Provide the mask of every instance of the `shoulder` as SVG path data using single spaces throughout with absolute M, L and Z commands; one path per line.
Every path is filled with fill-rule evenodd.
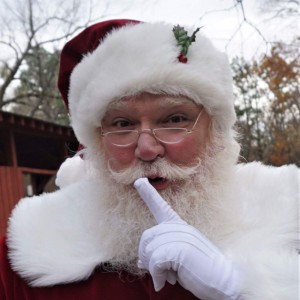
M 285 165 L 280 167 L 268 166 L 264 165 L 259 162 L 254 162 L 246 164 L 241 164 L 236 166 L 236 185 L 238 193 L 251 194 L 253 198 L 257 199 L 264 198 L 268 198 L 273 201 L 277 200 L 280 201 L 296 202 L 299 197 L 300 169 L 294 165 Z
M 238 201 L 242 204 L 241 213 L 244 225 L 247 230 L 252 230 L 258 234 L 256 241 L 259 240 L 259 236 L 264 239 L 261 243 L 267 242 L 274 235 L 282 237 L 281 242 L 295 245 L 296 235 L 298 229 L 299 213 L 299 168 L 293 165 L 289 165 L 278 167 L 266 166 L 258 162 L 248 163 L 249 164 L 239 165 L 236 168 L 235 195 Z M 264 238 L 262 234 L 266 234 Z
M 277 202 L 293 203 L 295 204 L 299 199 L 300 169 L 294 165 L 287 165 L 279 167 L 268 166 L 264 165 L 259 162 L 253 162 L 246 164 L 240 164 L 236 166 L 235 175 L 235 190 L 237 195 L 251 198 L 252 202 L 260 201 L 258 202 L 266 201 L 273 205 Z
M 48 285 L 60 282 L 75 281 L 89 276 L 95 267 L 102 259 L 99 247 L 101 238 L 97 233 L 99 229 L 99 217 L 101 220 L 102 202 L 98 200 L 101 196 L 101 188 L 97 182 L 89 181 L 79 181 L 53 193 L 22 199 L 14 209 L 10 218 L 7 235 L 8 255 L 12 268 L 22 277 L 30 280 L 40 277 L 34 280 L 35 285 Z
M 259 162 L 253 162 L 245 164 L 238 164 L 236 167 L 236 173 L 241 180 L 248 180 L 252 183 L 264 183 L 262 184 L 274 182 L 274 180 L 279 181 L 279 178 L 282 183 L 286 183 L 293 184 L 294 188 L 299 178 L 300 170 L 297 166 L 293 165 L 284 165 L 279 167 L 269 166 L 263 164 Z
M 95 183 L 86 181 L 82 181 L 69 185 L 62 189 L 52 193 L 47 193 L 37 196 L 29 197 L 21 199 L 13 210 L 9 220 L 8 231 L 7 237 L 9 246 L 11 246 L 10 239 L 12 235 L 18 240 L 22 240 L 23 237 L 29 235 L 28 233 L 33 233 L 38 236 L 51 233 L 51 228 L 59 229 L 63 225 L 71 227 L 71 222 L 83 217 L 82 214 L 82 208 L 87 214 L 96 210 L 99 203 L 97 200 L 100 194 L 99 186 Z M 76 226 L 76 222 L 72 226 Z M 48 228 L 50 232 L 47 231 Z
M 234 238 L 228 244 L 228 252 L 235 261 L 245 272 L 245 287 L 253 293 L 252 299 L 270 299 L 275 295 L 280 299 L 295 299 L 296 292 L 298 287 L 297 270 L 297 244 L 299 228 L 299 168 L 293 165 L 278 167 L 267 166 L 256 162 L 236 166 L 236 174 L 234 192 L 241 207 L 239 218 L 240 222 L 233 234 Z
M 237 165 L 236 170 L 235 195 L 241 204 L 241 213 L 244 225 L 248 228 L 256 228 L 260 235 L 263 231 L 271 236 L 275 234 L 278 236 L 282 235 L 282 241 L 295 241 L 298 228 L 299 214 L 299 168 L 293 165 L 289 165 L 278 167 L 266 166 L 258 162 L 254 162 L 243 165 Z

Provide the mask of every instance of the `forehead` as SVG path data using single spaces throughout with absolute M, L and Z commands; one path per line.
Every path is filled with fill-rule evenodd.
M 148 104 L 157 106 L 159 108 L 170 108 L 178 106 L 182 106 L 195 107 L 197 106 L 193 101 L 186 97 L 182 96 L 157 95 L 151 94 L 142 94 L 135 96 L 131 97 L 127 97 L 113 101 L 107 106 L 106 112 L 116 110 L 120 111 L 124 110 L 124 111 L 136 105 L 146 105 Z

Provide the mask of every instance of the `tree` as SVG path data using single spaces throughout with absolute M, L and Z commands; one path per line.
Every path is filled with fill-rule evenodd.
M 300 40 L 298 37 L 290 46 L 283 43 L 277 43 L 272 47 L 270 55 L 265 56 L 261 61 L 259 65 L 255 65 L 254 71 L 266 82 L 270 90 L 270 94 L 273 99 L 270 105 L 267 120 L 269 126 L 267 134 L 268 142 L 265 150 L 266 162 L 276 165 L 280 165 L 294 162 L 300 165 L 300 100 L 299 96 L 300 74 L 300 63 L 298 50 L 300 45 Z
M 253 73 L 253 67 L 251 63 L 244 60 L 244 59 L 235 57 L 232 62 L 233 75 L 235 90 L 236 101 L 235 108 L 238 119 L 237 125 L 240 135 L 239 139 L 242 145 L 241 156 L 248 161 L 257 160 L 263 160 L 263 151 L 265 142 L 263 136 L 264 121 L 265 99 L 264 95 L 265 95 L 266 86 L 259 76 L 258 76 Z
M 13 103 L 13 109 L 16 110 L 18 106 L 29 115 L 39 116 L 43 115 L 46 119 L 50 118 L 49 103 L 51 99 L 57 102 L 57 96 L 50 92 L 50 88 L 46 87 L 50 80 L 53 88 L 54 77 L 51 80 L 48 75 L 54 74 L 54 68 L 53 64 L 57 67 L 57 57 L 58 53 L 55 49 L 55 43 L 59 43 L 64 41 L 79 29 L 86 26 L 90 21 L 89 15 L 80 26 L 79 18 L 79 13 L 82 14 L 81 5 L 79 0 L 66 1 L 62 0 L 55 0 L 47 3 L 41 0 L 17 0 L 12 3 L 6 0 L 2 4 L 3 8 L 1 17 L 3 26 L 0 28 L 2 49 L 8 53 L 8 58 L 0 60 L 0 69 L 2 81 L 0 87 L 0 109 L 11 108 Z M 25 109 L 25 101 L 30 102 Z M 49 74 L 44 70 L 48 67 Z M 52 51 L 46 50 L 47 46 Z M 41 115 L 39 110 L 44 112 Z
M 68 124 L 68 118 L 66 110 L 57 88 L 57 76 L 59 64 L 59 59 L 60 51 L 56 50 L 52 53 L 41 47 L 37 46 L 30 50 L 28 54 L 23 58 L 26 66 L 20 73 L 19 77 L 20 81 L 20 85 L 14 89 L 14 98 L 18 101 L 12 105 L 11 110 L 32 117 L 38 118 L 49 121 L 54 121 L 61 124 Z
M 294 16 L 299 17 L 300 15 L 300 1 L 298 0 L 265 0 L 260 2 L 261 10 L 270 14 L 270 13 L 275 17 L 279 17 L 284 18 L 287 16 Z
M 295 163 L 300 166 L 300 110 L 299 91 L 300 77 L 299 69 L 300 65 L 298 52 L 300 39 L 296 39 L 293 43 L 289 44 L 279 43 L 274 44 L 269 55 L 264 55 L 257 61 L 249 62 L 239 59 L 235 59 L 232 64 L 234 72 L 235 91 L 237 98 L 236 109 L 238 117 L 238 124 L 239 130 L 243 134 L 241 138 L 242 150 L 242 155 L 247 161 L 258 160 L 277 166 L 290 163 Z

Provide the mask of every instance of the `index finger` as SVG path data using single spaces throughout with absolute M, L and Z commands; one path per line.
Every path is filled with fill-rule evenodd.
M 156 190 L 149 182 L 147 178 L 140 178 L 135 181 L 134 186 L 150 210 L 156 220 L 158 224 L 165 222 L 174 221 L 182 221 L 180 217 L 160 195 Z

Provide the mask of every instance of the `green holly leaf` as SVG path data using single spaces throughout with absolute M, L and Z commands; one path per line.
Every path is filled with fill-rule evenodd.
M 182 27 L 179 25 L 177 25 L 173 27 L 173 32 L 178 44 L 181 48 L 181 53 L 184 57 L 185 56 L 187 55 L 189 46 L 196 40 L 196 34 L 200 29 L 201 27 L 196 28 L 196 30 L 192 33 L 191 37 L 188 36 L 188 32 Z

